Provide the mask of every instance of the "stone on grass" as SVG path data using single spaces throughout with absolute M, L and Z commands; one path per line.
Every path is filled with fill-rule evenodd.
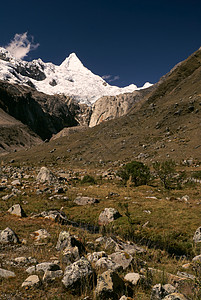
M 65 265 L 69 265 L 80 259 L 79 250 L 77 246 L 73 247 L 67 247 L 63 250 L 62 255 L 62 263 L 67 264 Z
M 57 278 L 61 278 L 63 276 L 63 272 L 62 270 L 58 270 L 54 271 L 47 270 L 47 272 L 46 270 L 43 277 L 43 281 L 47 282 L 51 282 L 53 281 Z
M 0 278 L 12 278 L 16 276 L 14 272 L 0 268 Z
M 17 236 L 13 230 L 8 227 L 7 228 L 1 231 L 0 232 L 0 243 L 6 243 L 4 244 L 14 243 L 18 243 L 19 241 L 18 237 Z
M 124 268 L 120 265 L 116 263 L 109 258 L 105 257 L 103 257 L 98 260 L 97 261 L 95 264 L 95 268 L 97 271 L 102 273 L 103 272 L 107 270 L 120 271 L 124 270 L 122 269 Z
M 41 263 L 36 265 L 37 266 L 32 266 L 27 269 L 26 270 L 27 273 L 32 274 L 36 272 L 44 271 L 42 272 L 44 272 L 48 270 L 51 271 L 55 271 L 60 270 L 60 266 L 57 264 L 56 264 L 49 262 L 45 262 Z
M 77 246 L 79 250 L 79 254 L 80 254 L 86 251 L 82 243 L 79 241 L 73 236 L 71 236 L 69 232 L 65 231 L 61 231 L 59 235 L 58 242 L 57 240 L 56 248 L 57 250 L 61 250 L 65 248 L 73 247 Z
M 201 242 L 201 227 L 198 227 L 200 228 L 196 228 L 198 229 L 196 230 L 194 235 L 193 240 L 195 243 Z
M 191 260 L 194 262 L 201 262 L 201 254 L 196 256 Z
M 164 298 L 162 299 L 164 300 L 187 300 L 187 299 L 183 294 L 177 293 L 173 293 L 168 295 Z
M 133 260 L 132 256 L 127 253 L 122 251 L 123 252 L 115 252 L 108 256 L 112 261 L 119 265 L 123 267 L 124 270 L 131 266 Z
M 141 276 L 139 273 L 129 273 L 125 275 L 124 279 L 129 282 L 133 285 L 135 285 L 133 286 L 137 285 L 140 280 Z
M 110 270 L 107 271 L 98 276 L 97 282 L 97 286 L 95 291 L 95 295 L 97 300 L 115 299 L 119 299 L 124 293 L 125 289 L 125 285 L 123 281 L 118 275 L 118 274 Z
M 103 251 L 99 251 L 101 252 L 96 252 L 87 254 L 87 259 L 92 263 L 96 263 L 100 258 L 104 257 L 108 257 L 108 255 Z
M 50 235 L 47 231 L 46 229 L 40 229 L 36 231 L 31 235 L 34 237 L 35 241 L 42 241 L 47 239 L 51 236 Z
M 53 174 L 49 169 L 45 167 L 41 167 L 41 168 L 36 178 L 36 180 L 42 183 L 46 183 L 44 182 L 51 183 L 57 181 L 55 176 Z
M 116 209 L 112 208 L 105 208 L 104 211 L 103 211 L 100 213 L 98 221 L 99 225 L 105 225 L 112 222 L 122 216 L 120 214 Z
M 26 217 L 26 215 L 23 209 L 20 204 L 16 204 L 12 206 L 8 211 L 10 214 L 15 215 L 19 217 Z
M 167 296 L 167 295 L 177 292 L 175 287 L 170 284 L 160 285 L 162 284 L 157 284 L 153 286 L 151 294 L 151 300 L 160 300 Z
M 32 287 L 36 287 L 40 286 L 40 280 L 38 276 L 36 275 L 32 275 L 30 276 L 22 283 L 22 287 L 28 288 Z
M 12 180 L 11 185 L 15 186 L 16 185 L 20 186 L 21 184 L 20 180 L 18 179 L 17 179 L 13 181 Z
M 75 198 L 74 203 L 76 203 L 78 205 L 85 205 L 89 204 L 90 206 L 90 204 L 99 203 L 99 200 L 95 198 L 89 197 L 79 196 Z
M 74 263 L 69 266 L 67 266 L 64 272 L 64 276 L 62 280 L 62 282 L 66 289 L 72 290 L 73 291 L 77 293 L 81 292 L 81 288 L 82 290 L 89 281 L 93 278 L 94 273 L 92 267 L 90 263 L 86 258 L 82 257 L 81 259 Z

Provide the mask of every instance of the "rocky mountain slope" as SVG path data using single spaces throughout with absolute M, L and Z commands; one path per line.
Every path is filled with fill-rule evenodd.
M 200 144 L 201 138 L 200 123 L 201 105 L 201 50 L 198 50 L 166 76 L 157 87 L 141 101 L 136 103 L 127 115 L 113 120 L 109 120 L 81 133 L 75 133 L 65 138 L 53 142 L 46 146 L 46 155 L 42 152 L 42 148 L 35 149 L 31 155 L 34 161 L 35 151 L 37 151 L 41 158 L 50 161 L 52 156 L 49 152 L 52 148 L 56 148 L 55 156 L 63 157 L 63 161 L 68 161 L 71 163 L 88 164 L 89 162 L 110 161 L 141 159 L 151 161 L 158 159 L 162 160 L 170 158 L 180 161 L 184 159 L 192 158 L 197 161 L 201 160 Z M 66 149 L 71 149 L 71 154 L 66 154 Z M 56 146 L 56 142 L 60 144 L 60 146 Z
M 21 149 L 25 147 L 29 148 L 42 142 L 42 140 L 32 131 L 26 125 L 7 114 L 1 109 L 0 110 L 0 154 L 5 153 L 12 150 L 12 151 Z

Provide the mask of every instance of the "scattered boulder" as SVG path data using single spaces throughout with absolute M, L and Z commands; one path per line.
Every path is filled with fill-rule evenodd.
M 116 263 L 110 259 L 106 257 L 103 257 L 98 260 L 97 261 L 95 264 L 95 269 L 99 272 L 101 273 L 107 270 L 111 270 L 116 271 L 116 272 L 121 271 L 123 270 L 122 266 Z
M 120 217 L 121 217 L 121 215 L 116 209 L 112 208 L 105 208 L 104 211 L 103 211 L 100 213 L 98 221 L 99 225 L 107 225 L 107 224 L 112 222 Z
M 20 204 L 16 204 L 12 206 L 8 211 L 10 214 L 15 215 L 19 217 L 26 217 L 26 214 Z
M 44 182 L 51 183 L 56 181 L 56 177 L 54 175 L 49 169 L 45 167 L 41 167 L 41 168 L 36 178 L 36 180 L 40 182 L 41 183 L 46 183 Z
M 56 264 L 49 262 L 45 262 L 41 263 L 36 265 L 37 266 L 32 266 L 27 269 L 26 272 L 30 274 L 34 274 L 32 273 L 43 271 L 43 272 L 50 271 L 55 271 L 60 270 L 60 268 L 58 264 Z
M 43 277 L 43 281 L 47 282 L 49 283 L 53 281 L 57 278 L 61 278 L 63 276 L 63 272 L 62 270 L 58 270 L 54 271 L 47 270 L 47 272 L 46 270 Z
M 56 249 L 59 250 L 63 250 L 64 248 L 75 247 L 75 246 L 78 247 L 79 251 L 79 255 L 80 254 L 85 252 L 85 248 L 84 245 L 73 236 L 71 236 L 69 232 L 65 231 L 61 231 L 59 235 L 59 237 L 56 245 Z
M 96 263 L 100 258 L 104 257 L 108 257 L 108 256 L 104 251 L 100 251 L 100 252 L 89 253 L 87 256 L 88 261 L 90 261 L 92 263 Z
M 47 231 L 46 229 L 40 229 L 36 231 L 32 234 L 32 235 L 35 240 L 35 241 L 40 242 L 38 241 L 43 241 L 49 238 L 50 236 L 50 235 Z
M 119 265 L 123 267 L 124 270 L 128 268 L 128 267 L 132 265 L 131 264 L 133 260 L 132 256 L 125 252 L 116 252 L 112 253 L 112 254 L 108 256 L 112 261 Z
M 83 287 L 84 288 L 86 281 L 90 281 L 93 277 L 94 273 L 92 267 L 90 263 L 86 258 L 82 257 L 81 259 L 74 263 L 69 266 L 67 266 L 64 272 L 64 276 L 62 280 L 62 282 L 67 290 L 68 289 L 69 289 L 77 293 L 81 292 L 81 288 Z
M 35 287 L 39 287 L 40 285 L 40 280 L 38 276 L 36 275 L 32 275 L 30 276 L 22 283 L 22 287 L 26 288 Z
M 104 237 L 97 238 L 95 241 L 96 245 L 101 246 L 102 246 L 106 249 L 104 250 L 113 251 L 119 252 L 117 251 L 123 251 L 131 255 L 133 255 L 136 253 L 142 253 L 146 251 L 142 248 L 131 242 L 125 242 L 121 240 L 120 239 L 103 236 Z
M 164 300 L 187 300 L 187 298 L 183 295 L 179 293 L 173 293 L 168 295 L 164 298 L 162 299 Z
M 13 243 L 18 243 L 19 241 L 18 237 L 17 236 L 13 230 L 8 227 L 7 228 L 1 231 L 0 232 L 0 243 L 6 243 L 4 244 Z
M 152 300 L 160 300 L 167 296 L 168 295 L 176 292 L 176 288 L 173 286 L 169 284 L 161 285 L 162 284 L 157 284 L 152 288 L 151 299 Z
M 79 196 L 75 198 L 74 203 L 77 203 L 75 204 L 82 206 L 80 205 L 85 205 L 90 204 L 90 205 L 92 204 L 99 203 L 99 200 L 95 198 L 89 197 L 88 197 Z
M 118 300 L 123 294 L 125 290 L 125 285 L 123 281 L 118 275 L 118 274 L 110 270 L 107 271 L 98 276 L 97 282 L 97 286 L 95 291 L 95 295 L 97 300 L 102 300 L 111 299 Z
M 0 278 L 12 278 L 16 276 L 14 272 L 10 271 L 0 268 Z
M 130 283 L 135 286 L 136 285 L 137 285 L 140 280 L 141 276 L 139 273 L 129 273 L 125 275 L 124 279 Z
M 16 186 L 16 185 L 21 186 L 21 183 L 19 179 L 17 179 L 13 181 L 12 180 L 11 185 Z
M 62 257 L 62 263 L 66 264 L 64 265 L 69 265 L 80 259 L 79 250 L 77 246 L 73 247 L 67 247 L 63 250 Z
M 200 228 L 196 228 L 198 229 L 196 230 L 194 235 L 193 240 L 195 243 L 201 242 L 201 227 L 198 227 Z
M 194 262 L 201 262 L 201 254 L 196 256 L 191 260 Z

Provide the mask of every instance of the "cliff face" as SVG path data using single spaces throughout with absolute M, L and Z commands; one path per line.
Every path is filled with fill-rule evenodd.
M 20 85 L 10 84 L 4 81 L 0 81 L 0 107 L 7 113 L 28 126 L 32 130 L 43 139 L 49 139 L 52 135 L 57 133 L 65 127 L 68 127 L 86 124 L 88 121 L 90 110 L 84 107 L 80 107 L 75 101 L 62 95 L 48 95 L 39 92 L 34 89 Z
M 128 113 L 131 108 L 138 102 L 140 101 L 154 89 L 154 86 L 153 86 L 146 89 L 135 91 L 132 93 L 128 93 L 115 96 L 113 96 L 107 97 L 109 96 L 102 97 L 98 100 L 95 103 L 92 109 L 92 112 L 89 124 L 90 128 L 91 127 L 95 126 L 101 123 L 101 122 L 120 117 Z

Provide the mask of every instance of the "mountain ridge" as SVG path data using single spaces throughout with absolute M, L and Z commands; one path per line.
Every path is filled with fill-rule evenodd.
M 39 91 L 50 95 L 55 94 L 65 94 L 66 96 L 70 96 L 80 103 L 86 104 L 90 106 L 103 96 L 113 96 L 138 90 L 152 86 L 147 81 L 144 86 L 140 88 L 133 84 L 123 88 L 109 85 L 104 79 L 99 76 L 94 74 L 84 66 L 75 53 L 72 53 L 58 66 L 51 63 L 45 63 L 40 59 L 28 62 L 14 58 L 8 51 L 3 48 L 0 48 L 0 80 L 6 80 L 12 83 L 16 83 L 31 86 Z

